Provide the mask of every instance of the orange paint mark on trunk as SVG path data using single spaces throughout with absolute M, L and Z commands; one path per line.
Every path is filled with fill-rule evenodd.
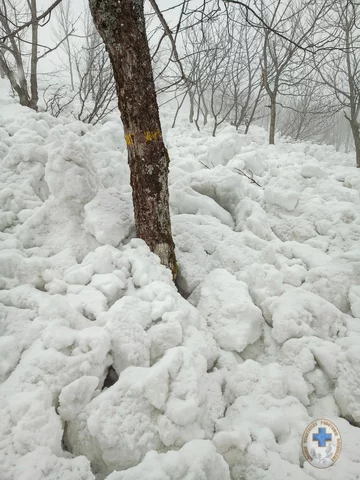
M 133 146 L 134 144 L 134 135 L 132 134 L 126 134 L 125 136 L 126 144 L 129 146 Z
M 146 141 L 154 141 L 162 139 L 162 135 L 160 130 L 158 130 L 153 132 L 149 131 L 145 132 L 145 137 Z
M 156 130 L 158 131 L 148 131 L 144 132 L 145 141 L 149 142 L 154 141 L 158 141 L 162 140 L 162 134 L 160 130 Z M 126 144 L 129 146 L 133 146 L 134 144 L 135 138 L 135 134 L 133 134 L 129 133 L 125 135 Z

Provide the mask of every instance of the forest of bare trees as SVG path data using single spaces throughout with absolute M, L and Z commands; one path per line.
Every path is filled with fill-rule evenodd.
M 221 2 L 205 2 L 196 11 L 191 9 L 191 2 L 182 2 L 183 14 L 172 33 L 180 33 L 181 41 L 177 42 L 182 68 L 178 68 L 178 79 L 174 79 L 174 65 L 170 76 L 164 68 L 161 79 L 171 91 L 176 84 L 175 90 L 177 98 L 186 99 L 189 106 L 189 119 L 199 129 L 211 119 L 214 136 L 222 122 L 228 122 L 247 132 L 253 121 L 267 127 L 269 131 L 269 143 L 275 143 L 275 131 L 297 140 L 331 143 L 337 138 L 336 147 L 349 152 L 354 149 L 359 167 L 359 98 L 358 53 L 360 45 L 357 23 L 360 12 L 360 5 L 350 1 L 331 2 L 327 1 L 314 2 L 307 0 L 286 1 L 282 0 L 247 2 L 229 0 Z M 168 52 L 173 65 L 179 63 L 174 56 L 174 49 L 170 41 Z
M 284 0 L 241 2 L 234 0 L 185 0 L 173 3 L 167 8 L 153 0 L 144 8 L 157 92 L 166 94 L 167 101 L 173 95 L 181 108 L 189 108 L 189 120 L 199 129 L 210 124 L 214 135 L 222 124 L 229 123 L 247 132 L 253 122 L 269 128 L 269 143 L 275 143 L 275 132 L 302 141 L 310 140 L 329 143 L 336 137 L 336 147 L 348 151 L 355 150 L 358 167 L 360 162 L 358 53 L 359 45 L 358 21 L 360 6 L 354 2 L 343 0 L 336 1 Z M 40 106 L 55 115 L 70 111 L 76 118 L 89 123 L 97 123 L 116 107 L 115 85 L 107 51 L 87 11 L 79 16 L 74 12 L 70 0 L 57 0 L 46 10 L 40 9 L 38 0 L 1 0 L 0 7 L 1 44 L 0 51 L 0 74 L 8 78 L 11 88 L 21 104 L 37 110 L 40 98 L 44 98 Z M 60 83 L 38 71 L 43 62 L 58 51 L 60 77 L 67 79 Z M 51 31 L 50 40 L 39 40 L 44 24 Z M 39 98 L 39 83 L 46 83 L 46 95 L 41 84 Z M 169 14 L 172 22 L 165 20 Z

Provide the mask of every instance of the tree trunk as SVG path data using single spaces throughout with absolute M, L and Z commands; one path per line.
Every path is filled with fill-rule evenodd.
M 194 105 L 194 95 L 189 88 L 189 92 L 190 106 L 189 119 L 190 123 L 194 123 L 194 112 L 195 114 Z
M 250 117 L 247 123 L 246 122 L 245 134 L 248 134 L 249 129 L 251 124 L 252 124 L 258 105 L 259 104 L 262 91 L 262 88 L 260 88 L 254 104 L 251 112 Z
M 354 121 L 350 121 L 351 128 L 353 136 L 355 148 L 356 158 L 356 164 L 357 168 L 360 168 L 360 134 L 358 122 L 356 120 Z
M 18 37 L 11 36 L 11 29 L 10 24 L 6 14 L 6 9 L 3 9 L 5 5 L 3 1 L 3 7 L 0 7 L 0 21 L 2 29 L 7 35 L 10 35 L 9 39 L 9 43 L 12 60 L 8 62 L 4 55 L 4 51 L 0 48 L 0 65 L 11 85 L 12 90 L 17 94 L 21 105 L 31 107 L 30 102 L 30 97 L 28 93 L 28 87 L 25 74 L 22 54 L 21 52 L 20 45 L 21 39 Z M 14 10 L 15 20 L 15 25 L 18 25 L 17 15 L 17 11 L 13 6 Z M 30 8 L 30 3 L 28 3 L 28 4 Z
M 70 80 L 71 87 L 71 91 L 75 91 L 74 78 L 73 68 L 71 52 L 71 48 L 69 40 L 69 33 L 67 33 L 66 44 L 66 49 L 68 57 L 69 68 Z
M 14 73 L 12 69 L 8 65 L 3 56 L 0 55 L 0 66 L 9 80 L 11 87 L 14 93 L 18 94 L 20 105 L 29 107 L 30 100 L 27 89 L 28 88 L 24 88 L 18 84 Z
M 298 114 L 300 117 L 299 124 L 296 133 L 295 137 L 295 141 L 298 141 L 302 132 L 302 130 L 306 120 L 306 112 L 300 112 L 302 113 Z
M 203 104 L 204 111 L 203 116 L 203 125 L 206 126 L 208 121 L 208 109 L 204 96 L 204 94 L 201 94 L 201 97 Z
M 31 15 L 32 23 L 31 27 L 32 31 L 32 37 L 31 60 L 31 65 L 30 84 L 31 96 L 29 104 L 29 107 L 37 111 L 38 109 L 38 82 L 37 75 L 38 53 L 37 51 L 38 47 L 38 30 L 37 11 L 37 7 L 36 0 L 31 0 L 31 4 L 30 2 L 29 5 L 31 9 Z
M 180 110 L 183 105 L 184 102 L 188 93 L 189 92 L 186 92 L 183 97 L 183 98 L 177 108 L 175 114 L 171 129 L 175 127 L 177 118 Z
M 270 98 L 271 102 L 270 107 L 270 120 L 269 139 L 269 144 L 275 144 L 275 137 L 276 117 L 276 98 L 275 96 Z
M 137 235 L 144 240 L 153 252 L 157 254 L 164 265 L 171 269 L 175 279 L 177 268 L 174 245 L 171 230 L 169 206 L 168 179 L 169 157 L 163 141 L 150 56 L 145 27 L 144 8 L 144 0 L 89 0 L 90 9 L 96 26 L 105 43 L 113 67 L 118 97 L 118 104 L 124 128 L 125 137 L 128 149 L 128 159 L 131 175 L 131 182 Z
M 200 102 L 200 98 L 198 99 L 197 108 L 197 113 L 194 121 L 196 126 L 197 130 L 200 131 L 199 121 L 201 108 Z
M 218 127 L 217 117 L 214 117 L 214 124 L 212 132 L 212 136 L 214 137 L 216 136 L 216 132 Z

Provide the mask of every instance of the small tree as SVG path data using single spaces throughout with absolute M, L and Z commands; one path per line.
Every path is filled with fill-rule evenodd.
M 76 118 L 86 123 L 96 124 L 104 118 L 116 108 L 116 90 L 113 70 L 104 44 L 93 23 L 87 19 L 85 23 L 85 32 L 86 44 L 75 56 L 75 63 L 79 81 L 78 92 L 77 92 L 80 103 L 80 108 L 75 114 Z
M 311 0 L 294 0 L 290 1 L 278 0 L 271 2 L 260 0 L 256 4 L 258 11 L 257 17 L 262 20 L 256 27 L 262 32 L 263 40 L 263 45 L 261 59 L 263 85 L 268 95 L 270 102 L 270 112 L 269 143 L 274 145 L 277 115 L 277 106 L 278 96 L 285 92 L 288 92 L 302 80 L 304 72 L 303 67 L 306 52 L 306 48 L 313 40 L 315 29 L 320 19 L 324 18 L 329 10 L 329 1 L 315 2 Z M 223 0 L 228 3 L 242 3 L 235 0 Z M 245 15 L 248 20 L 248 10 L 245 10 Z
M 203 116 L 203 124 L 206 125 L 209 115 L 212 116 L 214 124 L 213 135 L 215 135 L 218 128 L 224 121 L 229 121 L 238 128 L 251 122 L 257 106 L 257 92 L 261 85 L 261 78 L 259 73 L 258 36 L 253 34 L 248 26 L 238 14 L 234 19 L 222 14 L 214 22 L 202 22 L 199 27 L 190 28 L 186 25 L 183 35 L 183 39 L 185 54 L 183 64 L 189 81 L 187 93 L 190 101 L 190 123 L 194 122 L 199 130 L 200 112 Z
M 50 18 L 52 11 L 60 4 L 62 0 L 55 0 L 43 13 L 39 14 L 37 6 L 37 0 L 28 0 L 24 3 L 18 3 L 17 0 L 0 0 L 0 69 L 8 79 L 13 90 L 19 97 L 20 104 L 38 110 L 38 64 L 39 60 L 58 47 L 61 42 L 53 47 L 49 47 L 45 46 L 45 52 L 39 56 L 38 51 L 39 46 L 38 39 L 38 35 L 39 27 L 47 23 L 47 18 Z M 27 57 L 30 56 L 30 89 L 27 78 Z M 26 30 L 30 27 L 31 31 L 31 40 L 26 39 Z M 25 46 L 30 44 L 30 53 L 26 50 Z M 27 20 L 19 25 L 20 19 L 27 18 Z
M 279 97 L 279 105 L 281 108 L 279 112 L 279 129 L 283 135 L 287 135 L 298 141 L 304 141 L 310 139 L 322 141 L 332 127 L 333 123 L 333 116 L 339 111 L 339 107 L 335 100 L 333 93 L 320 84 L 314 76 L 309 74 L 299 89 L 293 91 L 291 95 L 283 98 Z
M 342 0 L 334 1 L 332 12 L 324 21 L 324 27 L 329 30 L 335 32 L 337 40 L 336 48 L 325 50 L 323 57 L 315 56 L 314 62 L 321 79 L 327 87 L 332 89 L 341 107 L 343 108 L 345 117 L 349 123 L 352 133 L 355 148 L 356 158 L 356 166 L 360 168 L 360 66 L 359 58 L 360 38 L 359 21 L 360 23 L 360 8 L 359 3 Z
M 28 9 L 26 13 L 18 8 L 17 4 L 9 0 L 1 0 L 0 7 L 0 35 L 6 38 L 0 44 L 0 66 L 5 75 L 8 79 L 13 90 L 18 96 L 21 105 L 37 110 L 38 93 L 37 82 L 37 69 L 38 57 L 37 53 L 38 35 L 38 27 L 36 7 L 36 0 L 28 1 L 27 5 Z M 30 92 L 29 89 L 26 74 L 26 67 L 24 64 L 24 56 L 22 39 L 25 36 L 23 31 L 17 35 L 13 35 L 12 31 L 18 20 L 24 14 L 30 18 L 32 34 L 31 39 L 31 57 L 30 62 L 31 66 L 30 85 Z
M 75 84 L 72 46 L 70 41 L 71 37 L 75 30 L 75 25 L 77 21 L 74 17 L 73 13 L 71 9 L 71 5 L 70 0 L 67 0 L 60 3 L 59 7 L 56 11 L 57 28 L 53 29 L 53 34 L 56 40 L 66 56 L 66 66 L 70 76 L 70 82 L 71 90 L 74 91 L 75 89 Z
M 231 81 L 229 92 L 229 101 L 234 104 L 234 109 L 231 114 L 231 121 L 238 129 L 241 125 L 245 125 L 247 132 L 255 114 L 263 88 L 260 70 L 260 37 L 255 30 L 247 24 L 240 13 L 234 13 L 228 20 L 227 32 L 232 41 L 233 46 L 231 50 L 232 60 L 230 71 Z
M 146 33 L 144 10 L 144 0 L 89 0 L 90 7 L 94 22 L 105 43 L 113 68 L 118 98 L 118 104 L 124 128 L 125 137 L 128 149 L 128 158 L 131 175 L 131 182 L 137 235 L 144 240 L 153 252 L 157 254 L 164 265 L 171 269 L 175 279 L 176 274 L 176 260 L 171 228 L 169 205 L 168 180 L 169 157 L 163 141 L 149 49 Z

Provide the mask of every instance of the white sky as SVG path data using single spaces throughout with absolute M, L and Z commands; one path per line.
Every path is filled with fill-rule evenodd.
M 39 73 L 46 73 L 55 72 L 56 69 L 61 62 L 60 58 L 64 60 L 65 56 L 61 49 L 57 49 L 59 50 L 52 52 L 39 62 Z M 80 35 L 82 34 L 82 24 L 84 17 L 85 11 L 88 10 L 88 0 L 70 0 L 73 13 L 75 18 L 80 17 L 76 25 L 76 33 Z M 50 22 L 44 27 L 40 29 L 39 36 L 39 43 L 45 45 L 53 46 L 55 44 L 52 30 L 56 24 L 56 14 L 53 12 Z M 180 12 L 180 8 L 166 13 L 165 15 L 169 24 L 176 22 Z M 158 4 L 161 9 L 166 9 L 179 3 L 179 0 L 158 0 Z M 43 9 L 48 8 L 48 6 L 54 0 L 46 0 L 40 5 Z M 72 40 L 78 47 L 81 43 L 81 39 L 76 38 Z M 192 0 L 195 6 L 201 0 Z M 43 53 L 44 49 L 40 47 L 39 54 Z M 146 1 L 145 7 L 147 10 L 148 6 Z

